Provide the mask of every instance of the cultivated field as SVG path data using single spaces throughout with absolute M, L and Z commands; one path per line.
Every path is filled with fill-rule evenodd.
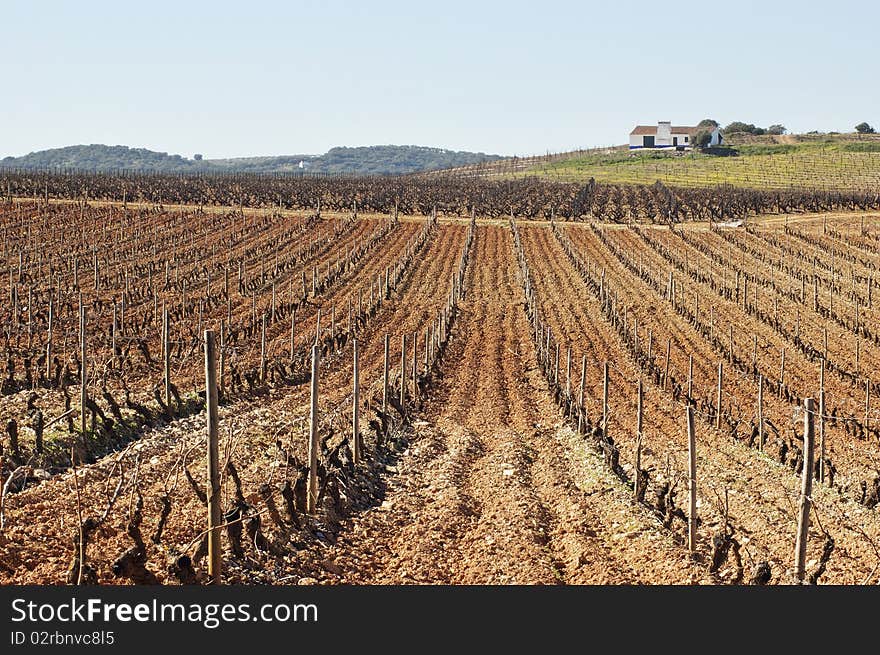
M 880 562 L 880 376 L 880 308 L 873 307 L 880 254 L 880 216 L 866 212 L 755 219 L 741 227 L 686 223 L 671 227 L 594 221 L 532 223 L 501 218 L 307 210 L 179 209 L 26 201 L 2 204 L 6 373 L 0 398 L 3 425 L 0 583 L 197 583 L 207 578 L 207 503 L 204 329 L 214 330 L 217 339 L 224 583 L 630 583 L 781 584 L 793 582 L 804 469 L 804 398 L 815 398 L 815 457 L 806 464 L 813 483 L 803 579 L 811 583 L 876 584 Z M 313 350 L 319 351 L 316 466 L 309 467 L 310 385 Z M 359 420 L 354 427 L 354 343 L 358 350 Z M 688 413 L 693 417 L 694 467 L 689 466 Z M 309 499 L 310 472 L 317 481 L 317 498 Z
M 677 152 L 669 150 L 630 150 L 627 145 L 525 157 L 515 157 L 466 166 L 448 171 L 439 171 L 422 174 L 428 177 L 442 177 L 451 173 L 464 178 L 493 179 L 521 179 L 536 178 L 562 183 L 595 181 L 608 184 L 649 185 L 659 182 L 670 187 L 708 188 L 724 185 L 766 190 L 811 189 L 827 191 L 872 191 L 880 181 L 880 139 L 875 135 L 810 135 L 758 136 L 735 134 L 726 143 L 736 151 L 736 156 L 704 153 L 691 151 Z
M 658 181 L 670 186 L 709 187 L 724 184 L 760 189 L 809 188 L 827 190 L 867 190 L 875 188 L 880 180 L 880 142 L 834 144 L 825 146 L 814 144 L 765 146 L 740 146 L 738 156 L 717 156 L 704 154 L 614 150 L 555 158 L 549 161 L 538 161 L 504 173 L 517 177 L 537 176 L 560 181 L 583 181 L 593 178 L 600 182 L 624 184 L 651 184 Z M 484 166 L 500 168 L 502 164 L 493 162 Z

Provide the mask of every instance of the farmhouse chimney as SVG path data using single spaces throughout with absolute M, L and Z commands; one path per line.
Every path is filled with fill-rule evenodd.
M 672 141 L 671 142 L 672 136 L 671 121 L 660 121 L 657 128 L 656 141 L 657 145 L 671 145 Z

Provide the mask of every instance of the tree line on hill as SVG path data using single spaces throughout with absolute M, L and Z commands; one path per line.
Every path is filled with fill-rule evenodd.
M 784 125 L 779 124 L 775 124 L 765 128 L 759 127 L 753 124 L 740 121 L 733 121 L 722 129 L 722 134 L 727 135 L 738 133 L 742 133 L 754 135 L 780 135 L 785 134 L 787 130 Z M 702 128 L 692 137 L 692 142 L 695 147 L 703 148 L 709 145 L 711 140 L 711 132 L 716 128 L 720 127 L 719 123 L 713 119 L 708 118 L 701 120 L 697 127 Z
M 180 155 L 140 148 L 94 144 L 72 146 L 35 152 L 19 157 L 0 158 L 0 168 L 43 169 L 67 169 L 106 172 L 125 170 L 140 173 L 292 173 L 309 171 L 315 173 L 338 173 L 364 175 L 400 174 L 464 166 L 499 159 L 498 155 L 416 146 L 400 146 L 336 147 L 321 155 L 298 155 L 218 159 L 206 159 L 199 153 L 188 159 Z
M 723 135 L 739 134 L 762 135 L 782 135 L 787 133 L 787 128 L 781 124 L 775 124 L 765 128 L 741 121 L 733 121 L 721 129 Z M 697 127 L 702 128 L 692 137 L 691 142 L 695 147 L 704 148 L 711 143 L 711 131 L 721 126 L 716 120 L 707 118 L 700 121 Z M 875 130 L 868 122 L 861 122 L 853 128 L 857 134 L 875 134 Z

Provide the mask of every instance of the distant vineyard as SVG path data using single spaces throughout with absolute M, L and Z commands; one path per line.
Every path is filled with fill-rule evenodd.
M 808 149 L 787 151 L 783 145 L 779 152 L 753 154 L 747 150 L 740 156 L 719 157 L 705 156 L 634 156 L 625 151 L 607 155 L 586 154 L 548 160 L 540 159 L 514 169 L 494 165 L 500 174 L 518 177 L 535 176 L 560 182 L 573 182 L 593 178 L 604 183 L 623 184 L 650 184 L 659 181 L 667 185 L 690 187 L 712 187 L 723 184 L 759 189 L 780 189 L 807 188 L 823 190 L 870 190 L 880 185 L 880 152 Z M 488 171 L 492 164 L 482 169 Z
M 804 189 L 756 190 L 724 185 L 711 188 L 668 187 L 659 182 L 651 185 L 602 184 L 590 179 L 587 183 L 554 182 L 533 178 L 510 180 L 490 180 L 452 176 L 349 177 L 236 175 L 216 176 L 148 175 L 74 173 L 58 174 L 28 171 L 10 171 L 0 174 L 0 189 L 8 199 L 19 198 L 138 202 L 156 205 L 179 204 L 274 208 L 305 210 L 320 207 L 334 211 L 362 210 L 371 213 L 387 213 L 459 215 L 477 214 L 481 216 L 571 220 L 592 219 L 615 222 L 635 221 L 669 223 L 696 220 L 740 219 L 760 214 L 880 209 L 880 190 L 825 191 Z

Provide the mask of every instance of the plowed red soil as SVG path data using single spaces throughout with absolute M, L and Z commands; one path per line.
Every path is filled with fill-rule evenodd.
M 492 264 L 472 266 L 453 353 L 444 367 L 442 389 L 431 401 L 411 452 L 403 459 L 401 476 L 383 505 L 356 520 L 339 547 L 351 562 L 351 571 L 342 572 L 346 580 L 367 583 L 593 583 L 686 582 L 698 574 L 647 516 L 631 510 L 622 491 L 597 471 L 586 473 L 572 462 L 580 453 L 570 431 L 554 419 L 555 409 L 535 369 L 535 352 L 521 305 L 523 298 L 507 229 L 486 226 L 477 231 L 474 260 Z
M 687 512 L 685 470 L 687 446 L 683 402 L 646 376 L 548 225 L 520 225 L 523 252 L 532 274 L 537 309 L 561 347 L 561 381 L 566 384 L 565 353 L 572 347 L 572 389 L 578 387 L 581 357 L 588 359 L 584 404 L 593 422 L 601 412 L 603 362 L 610 362 L 610 428 L 624 469 L 631 476 L 635 457 L 636 381 L 646 381 L 642 465 L 651 472 L 646 504 L 635 503 L 631 488 L 611 472 L 590 437 L 579 435 L 562 415 L 540 368 L 511 229 L 488 220 L 476 226 L 448 346 L 404 424 L 395 423 L 393 452 L 381 451 L 366 423 L 378 414 L 364 407 L 361 429 L 367 441 L 368 460 L 341 482 L 344 512 L 319 511 L 296 528 L 273 525 L 258 491 L 294 475 L 286 455 L 305 460 L 309 389 L 308 382 L 267 383 L 249 393 L 232 394 L 221 410 L 221 454 L 236 466 L 248 504 L 260 511 L 269 551 L 245 542 L 244 554 L 234 555 L 224 535 L 224 582 L 268 584 L 727 584 L 737 580 L 732 559 L 710 574 L 713 539 L 726 520 L 742 548 L 744 582 L 759 562 L 770 564 L 773 584 L 791 582 L 800 476 L 790 467 L 717 429 L 705 414 L 697 417 L 698 506 L 700 519 L 696 554 L 686 549 L 684 520 L 663 526 L 652 496 L 665 481 L 677 485 L 676 504 Z M 88 559 L 102 585 L 127 582 L 113 574 L 113 562 L 133 544 L 125 529 L 139 491 L 143 498 L 147 567 L 162 584 L 176 582 L 166 569 L 170 557 L 191 550 L 205 528 L 205 510 L 183 475 L 180 463 L 185 457 L 198 484 L 204 489 L 204 412 L 157 423 L 77 471 L 48 470 L 5 496 L 0 544 L 0 583 L 65 584 L 81 517 L 102 515 L 123 471 L 122 492 L 88 546 Z M 880 552 L 880 518 L 868 492 L 880 459 L 880 446 L 855 437 L 839 425 L 829 426 L 827 449 L 839 470 L 835 486 L 815 484 L 806 570 L 816 571 L 829 535 L 835 544 L 818 582 L 846 584 L 876 583 Z M 392 292 L 358 333 L 363 394 L 375 401 L 381 388 L 384 335 L 391 335 L 392 388 L 398 383 L 400 336 L 418 333 L 421 363 L 425 334 L 446 304 L 468 233 L 465 221 L 437 225 Z M 583 257 L 605 273 L 606 285 L 626 305 L 629 321 L 637 321 L 642 338 L 652 329 L 655 359 L 661 359 L 669 338 L 673 376 L 682 381 L 693 357 L 695 397 L 714 399 L 715 369 L 722 354 L 647 283 L 631 272 L 589 228 L 569 225 L 563 229 Z M 348 307 L 391 267 L 421 230 L 423 222 L 402 221 L 373 250 L 304 306 L 297 325 L 297 346 L 305 352 L 313 339 L 319 306 L 323 322 L 335 306 L 339 329 L 346 329 Z M 700 292 L 705 314 L 713 306 L 721 333 L 735 323 L 748 349 L 752 333 L 760 337 L 759 367 L 770 379 L 779 349 L 788 348 L 789 383 L 806 393 L 815 391 L 815 366 L 782 336 L 703 284 L 677 273 L 686 293 Z M 322 367 L 320 408 L 336 437 L 350 430 L 351 342 L 345 340 L 328 352 Z M 335 263 L 383 223 L 365 217 L 328 243 L 326 251 L 278 274 L 278 297 L 301 291 L 300 270 Z M 235 253 L 249 262 L 246 275 L 255 276 L 280 238 L 288 251 L 309 243 L 309 236 L 288 234 L 283 220 L 267 218 L 258 237 L 227 235 Z M 867 275 L 879 261 L 870 232 L 821 234 L 821 222 L 798 221 L 798 230 L 864 260 L 853 268 Z M 630 231 L 609 228 L 608 238 L 657 277 L 668 274 L 670 263 Z M 740 404 L 747 421 L 752 418 L 755 391 L 752 377 L 730 371 L 723 384 L 725 404 Z M 33 446 L 25 406 L 29 388 L 0 396 L 1 418 L 19 421 L 25 453 Z M 767 394 L 764 413 L 787 436 L 796 438 L 800 425 L 794 404 Z M 828 374 L 829 396 L 843 408 L 859 407 L 863 392 Z M 665 233 L 657 238 L 719 276 L 727 273 L 694 248 Z M 268 329 L 270 357 L 283 359 L 289 347 L 289 323 L 280 320 Z M 140 365 L 128 379 L 138 399 L 149 400 L 157 369 Z M 198 354 L 178 360 L 180 385 L 197 388 L 202 362 Z M 259 359 L 259 334 L 248 334 L 238 346 L 236 363 L 252 365 Z M 40 389 L 37 402 L 49 419 L 62 411 L 58 389 Z M 160 499 L 166 492 L 173 508 L 158 544 L 148 540 L 159 524 Z M 803 330 L 814 340 L 826 319 L 809 309 L 802 309 Z M 235 296 L 234 320 L 245 326 L 254 310 L 251 297 Z M 853 335 L 837 325 L 833 353 L 843 359 Z M 745 254 L 734 258 L 743 269 L 767 277 L 758 259 Z M 724 253 L 727 242 L 703 229 L 697 238 Z M 257 314 L 270 306 L 271 284 L 257 291 Z M 862 361 L 871 368 L 880 358 L 880 348 L 865 344 Z M 3 438 L 2 482 L 11 474 L 9 439 Z M 226 316 L 225 302 L 204 313 L 206 324 Z M 166 239 L 186 239 L 179 225 L 168 220 Z M 224 508 L 234 498 L 234 485 L 224 478 Z M 209 297 L 205 279 L 190 289 Z M 770 234 L 782 233 L 782 224 L 762 226 Z M 747 235 L 742 243 L 761 244 L 759 236 Z M 16 348 L 23 348 L 27 333 L 18 332 Z M 767 251 L 780 259 L 786 254 L 768 244 Z M 794 278 L 780 279 L 786 288 L 799 285 Z M 794 305 L 781 308 L 790 324 Z M 820 247 L 802 246 L 821 258 Z M 332 223 L 319 228 L 329 239 Z M 146 316 L 153 301 L 137 309 Z M 6 276 L 18 263 L 8 260 Z

